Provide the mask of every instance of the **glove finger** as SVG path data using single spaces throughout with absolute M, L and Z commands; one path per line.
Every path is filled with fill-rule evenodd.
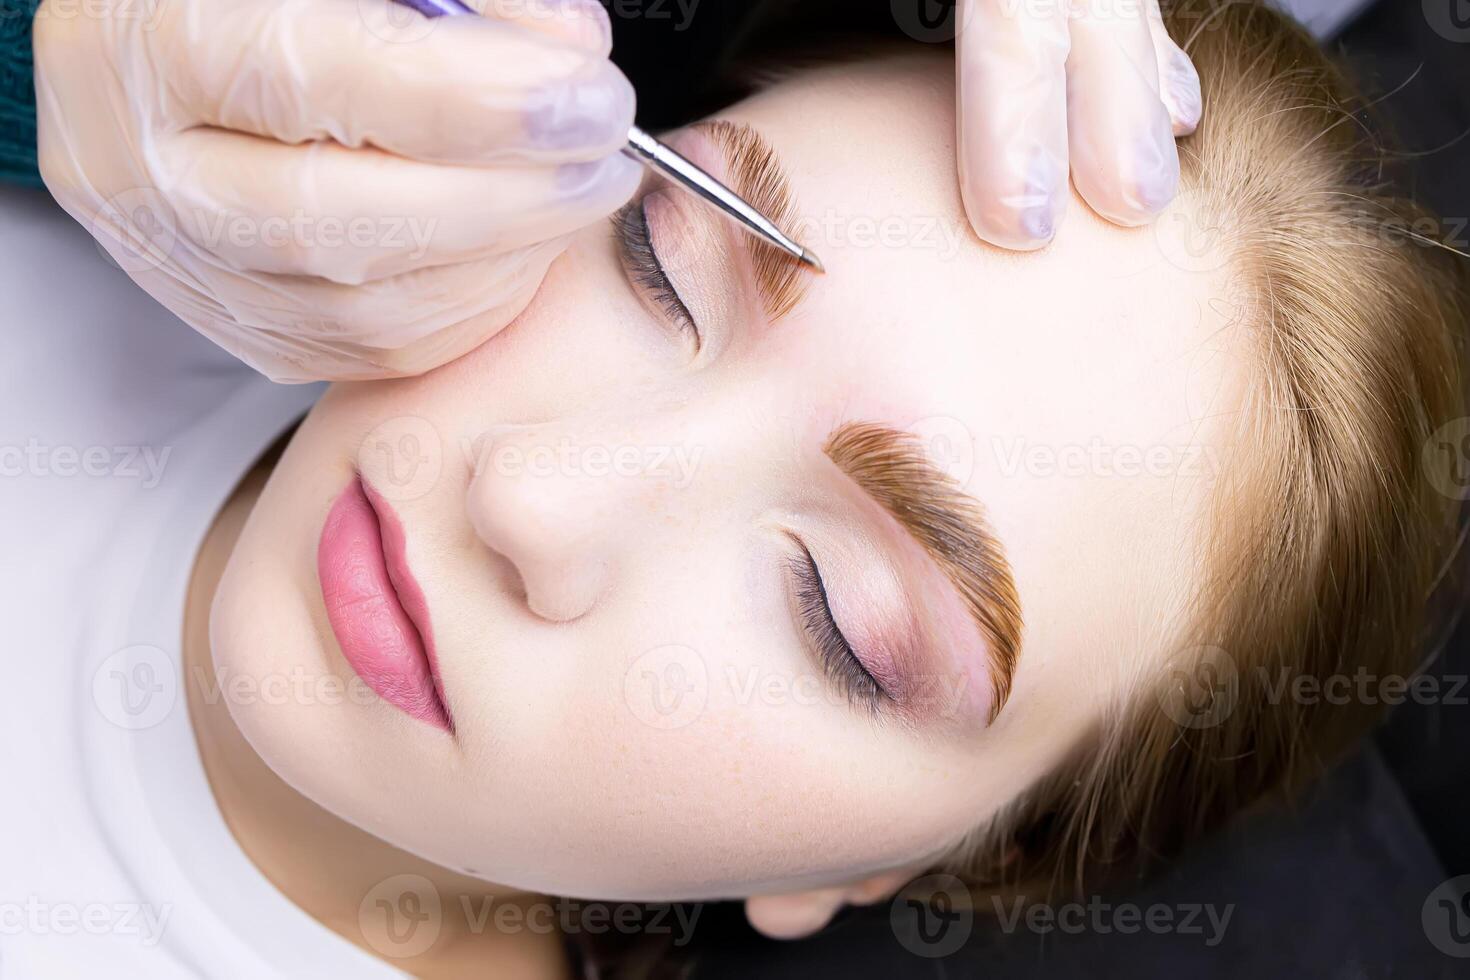
M 1177 191 L 1179 166 L 1171 120 L 1159 93 L 1159 75 L 1153 41 L 1146 16 L 1138 5 L 1121 5 L 1109 0 L 1078 0 L 1071 29 L 1072 49 L 1067 63 L 1069 137 L 1073 180 L 1080 194 L 1098 214 L 1119 225 L 1144 225 L 1167 206 Z
M 222 130 L 193 129 L 165 140 L 155 153 L 157 186 L 168 189 L 169 219 L 180 235 L 201 246 L 212 262 L 236 269 L 318 278 L 353 285 L 510 251 L 576 231 L 611 214 L 635 194 L 643 175 L 638 164 L 618 153 L 596 162 L 545 167 L 528 165 L 481 168 L 449 167 L 407 160 L 372 149 L 353 150 L 327 143 L 296 147 Z
M 982 239 L 1008 249 L 1035 249 L 1051 240 L 1067 203 L 1068 155 L 1066 66 L 1068 41 L 1065 4 L 1016 5 L 1005 0 L 961 0 L 959 34 L 956 40 L 959 168 L 962 196 L 971 224 Z
M 225 5 L 203 17 L 193 4 L 166 12 L 159 27 L 143 36 L 152 57 L 138 60 L 134 70 L 149 73 L 129 86 L 137 92 L 166 84 L 164 99 L 179 127 L 201 124 L 293 143 L 330 140 L 347 147 L 374 147 L 412 159 L 474 166 L 510 159 L 556 162 L 596 161 L 625 145 L 636 101 L 628 79 L 606 58 L 511 22 L 472 16 L 429 19 L 384 0 L 254 0 Z M 399 36 L 405 14 L 416 33 Z
M 218 309 L 203 309 L 183 290 L 171 290 L 186 306 L 191 323 L 237 357 L 279 383 L 362 380 L 415 375 L 448 362 L 483 343 L 510 324 L 532 300 L 553 261 L 564 251 L 570 239 L 560 238 L 509 254 L 433 268 L 356 287 L 323 280 L 212 268 L 208 273 L 210 292 L 219 297 Z
M 1147 0 L 1146 10 L 1159 71 L 1160 95 L 1169 113 L 1174 135 L 1178 137 L 1192 134 L 1197 127 L 1202 113 L 1202 96 L 1199 76 L 1191 59 L 1171 37 L 1163 20 L 1159 0 Z
M 612 50 L 612 32 L 609 11 L 597 0 L 464 0 L 465 4 L 484 17 L 521 26 L 582 49 L 605 59 Z M 371 0 L 375 2 L 397 5 L 397 0 Z

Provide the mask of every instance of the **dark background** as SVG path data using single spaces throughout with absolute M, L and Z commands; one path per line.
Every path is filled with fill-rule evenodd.
M 693 978 L 954 977 L 1274 977 L 1391 978 L 1470 977 L 1470 958 L 1447 957 L 1430 942 L 1420 916 L 1428 895 L 1447 878 L 1470 873 L 1470 709 L 1464 689 L 1457 703 L 1404 704 L 1373 739 L 1304 797 L 1295 809 L 1242 818 L 1161 876 L 1105 897 L 1112 903 L 1235 905 L 1222 941 L 1210 947 L 1197 933 L 1040 932 L 1022 927 L 1007 934 L 993 915 L 977 918 L 963 947 L 942 959 L 917 956 L 901 943 L 890 921 L 890 905 L 850 910 L 817 937 L 797 943 L 769 943 L 749 931 L 738 904 L 705 908 L 694 945 Z M 1440 215 L 1463 250 L 1470 238 L 1470 4 L 1462 0 L 1378 0 L 1329 43 L 1376 102 L 1379 122 L 1405 151 L 1388 177 Z M 641 125 L 656 130 L 680 124 L 714 109 L 730 97 L 730 65 L 773 45 L 845 32 L 898 35 L 891 0 L 745 0 L 702 0 L 687 22 L 671 0 L 668 19 L 628 15 L 629 10 L 652 13 L 654 0 L 635 0 L 618 15 L 615 0 L 602 0 L 614 11 L 615 57 L 639 90 Z M 1450 637 L 1426 671 L 1447 678 L 1470 676 L 1470 629 L 1461 627 Z M 1460 919 L 1470 929 L 1470 909 Z

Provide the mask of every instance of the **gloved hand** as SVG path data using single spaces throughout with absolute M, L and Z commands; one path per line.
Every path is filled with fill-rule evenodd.
M 526 306 L 571 233 L 615 211 L 636 192 L 642 168 L 618 153 L 634 120 L 634 90 L 609 60 L 611 26 L 597 0 L 517 0 L 481 17 L 427 19 L 385 0 L 174 0 L 141 8 L 153 18 L 51 16 L 46 0 L 34 28 L 40 169 L 49 189 L 144 289 L 198 330 L 275 380 L 359 379 L 415 374 L 455 358 L 503 328 Z
M 1166 33 L 1157 0 L 961 0 L 958 15 L 959 168 L 964 206 L 977 233 L 988 242 L 1011 249 L 1035 249 L 1050 241 L 1063 217 L 1068 197 L 1068 169 L 1079 193 L 1100 216 L 1122 225 L 1146 224 L 1173 201 L 1180 170 L 1174 138 L 1193 132 L 1201 113 L 1200 82 L 1190 59 Z

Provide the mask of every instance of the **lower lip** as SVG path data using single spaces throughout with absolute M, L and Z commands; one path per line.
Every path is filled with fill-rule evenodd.
M 427 608 L 423 594 L 406 563 L 403 530 L 391 508 L 356 476 L 330 509 L 318 543 L 318 574 L 330 626 L 349 665 L 380 697 L 411 716 L 448 732 L 453 730 L 436 669 Z

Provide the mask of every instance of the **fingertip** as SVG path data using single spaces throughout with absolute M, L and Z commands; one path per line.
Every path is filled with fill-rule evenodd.
M 557 189 L 564 203 L 604 214 L 610 214 L 626 203 L 637 191 L 643 176 L 642 164 L 619 152 L 595 161 L 565 164 L 558 168 L 556 176 Z
M 1198 73 L 1189 56 L 1177 45 L 1173 45 L 1173 51 L 1168 57 L 1161 81 L 1161 95 L 1169 111 L 1174 135 L 1180 137 L 1192 134 L 1197 128 L 1202 115 L 1202 91 Z
M 605 57 L 611 52 L 613 43 L 611 19 L 608 11 L 599 0 L 555 0 L 565 10 L 565 14 L 574 24 L 579 44 L 591 51 Z
M 1179 172 L 1177 154 L 1170 139 L 1167 154 L 1150 145 L 1139 149 L 1131 162 L 1118 169 L 1117 176 L 1109 179 L 1096 172 L 1076 175 L 1079 192 L 1095 212 L 1112 223 L 1128 228 L 1149 224 L 1173 202 L 1178 190 Z
M 535 150 L 596 159 L 624 145 L 635 116 L 636 96 L 630 83 L 616 67 L 608 63 L 591 76 L 553 85 L 540 91 L 529 100 L 525 112 L 525 129 L 531 145 Z
M 612 49 L 612 33 L 610 16 L 599 0 L 465 0 L 485 18 L 519 26 L 605 58 Z
M 1014 251 L 1034 251 L 1046 247 L 1053 239 L 1062 216 L 1055 208 L 1044 204 L 1012 209 L 1003 207 L 989 208 L 982 211 L 967 206 L 966 211 L 971 227 L 982 241 L 997 247 Z
M 1065 213 L 1067 178 L 1066 164 L 1042 147 L 1029 154 L 1029 162 L 1022 173 L 993 174 L 989 168 L 962 166 L 962 197 L 967 217 L 977 236 L 991 245 L 1015 251 L 1031 251 L 1045 247 L 1053 239 Z

